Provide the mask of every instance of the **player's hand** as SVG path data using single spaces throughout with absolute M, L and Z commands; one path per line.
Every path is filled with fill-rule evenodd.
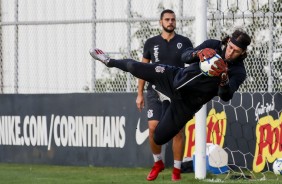
M 216 56 L 216 51 L 214 49 L 208 48 L 204 48 L 206 49 L 203 49 L 197 52 L 197 55 L 201 62 L 204 61 L 205 58 L 210 58 L 214 56 L 215 54 Z
M 143 95 L 138 95 L 136 99 L 136 104 L 139 111 L 141 112 L 145 105 L 144 100 L 144 99 Z
M 227 74 L 228 67 L 226 63 L 225 63 L 223 59 L 219 58 L 221 59 L 219 59 L 213 63 L 215 64 L 211 66 L 211 71 L 210 69 L 209 74 L 212 74 L 210 75 L 215 76 L 220 77 L 222 73 L 226 73 Z

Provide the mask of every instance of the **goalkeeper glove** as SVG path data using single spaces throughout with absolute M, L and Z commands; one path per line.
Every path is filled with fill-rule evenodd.
M 223 59 L 220 58 L 216 61 L 215 61 L 213 65 L 212 65 L 210 70 L 209 73 L 210 74 L 213 76 L 215 76 L 220 77 L 222 73 L 227 73 L 228 67 L 227 69 L 227 64 L 225 63 Z
M 216 55 L 216 51 L 214 49 L 208 48 L 204 48 L 206 49 L 203 49 L 199 51 L 196 52 L 196 54 L 202 63 L 205 59 L 209 58 L 214 57 L 212 56 Z
M 223 59 L 219 59 L 213 63 L 215 64 L 211 66 L 211 70 L 209 72 L 211 75 L 220 77 L 220 86 L 224 86 L 228 84 L 229 82 L 228 73 L 227 75 L 228 68 L 227 63 L 225 63 Z

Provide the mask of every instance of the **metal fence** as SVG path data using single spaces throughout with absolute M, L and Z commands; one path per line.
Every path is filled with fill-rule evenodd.
M 87 51 L 92 47 L 98 47 L 106 51 L 114 58 L 130 57 L 141 61 L 143 45 L 146 39 L 160 33 L 160 27 L 158 22 L 160 12 L 164 9 L 174 9 L 177 19 L 177 33 L 188 36 L 194 44 L 196 34 L 195 29 L 195 1 L 189 0 L 85 0 L 13 0 L 0 0 L 1 7 L 0 12 L 0 49 L 0 93 L 61 93 L 84 92 L 135 92 L 137 88 L 137 80 L 129 74 L 113 69 L 109 70 L 100 63 L 93 62 Z M 248 74 L 248 78 L 240 88 L 240 92 L 281 92 L 282 86 L 282 0 L 209 0 L 207 9 L 208 17 L 208 38 L 221 39 L 228 34 L 232 33 L 235 27 L 242 27 L 252 36 L 253 41 L 249 50 L 249 56 L 245 62 Z

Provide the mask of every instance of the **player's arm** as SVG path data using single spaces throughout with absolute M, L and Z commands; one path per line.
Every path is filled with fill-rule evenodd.
M 196 62 L 203 61 L 204 59 L 204 57 L 209 58 L 215 55 L 217 51 L 218 52 L 219 52 L 221 47 L 221 42 L 217 40 L 207 40 L 195 48 L 191 47 L 186 49 L 184 52 L 181 56 L 182 63 L 183 62 L 189 64 Z M 219 54 L 221 54 L 220 52 Z
M 186 49 L 181 56 L 182 63 L 183 62 L 189 64 L 195 62 L 199 62 L 199 58 L 195 57 L 195 54 L 197 50 L 192 47 L 190 47 Z
M 145 105 L 144 99 L 144 95 L 143 93 L 144 91 L 145 81 L 141 79 L 138 79 L 138 88 L 136 102 L 137 107 L 139 110 L 141 112 Z M 142 62 L 145 63 L 149 63 L 150 61 L 150 59 L 142 58 Z

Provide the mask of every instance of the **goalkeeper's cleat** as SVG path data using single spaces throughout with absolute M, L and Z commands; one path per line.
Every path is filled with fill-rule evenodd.
M 172 181 L 177 181 L 181 180 L 181 170 L 177 168 L 174 167 L 173 169 L 172 176 Z
M 158 160 L 160 161 L 155 162 L 153 167 L 152 168 L 152 169 L 148 175 L 147 178 L 148 182 L 149 181 L 155 180 L 158 176 L 159 173 L 163 170 L 164 170 L 165 167 L 163 162 L 161 161 L 163 160 Z
M 100 61 L 106 65 L 106 67 L 110 59 L 111 58 L 107 55 L 101 50 L 97 48 L 93 48 L 92 50 L 91 48 L 89 52 L 91 56 L 95 59 Z

